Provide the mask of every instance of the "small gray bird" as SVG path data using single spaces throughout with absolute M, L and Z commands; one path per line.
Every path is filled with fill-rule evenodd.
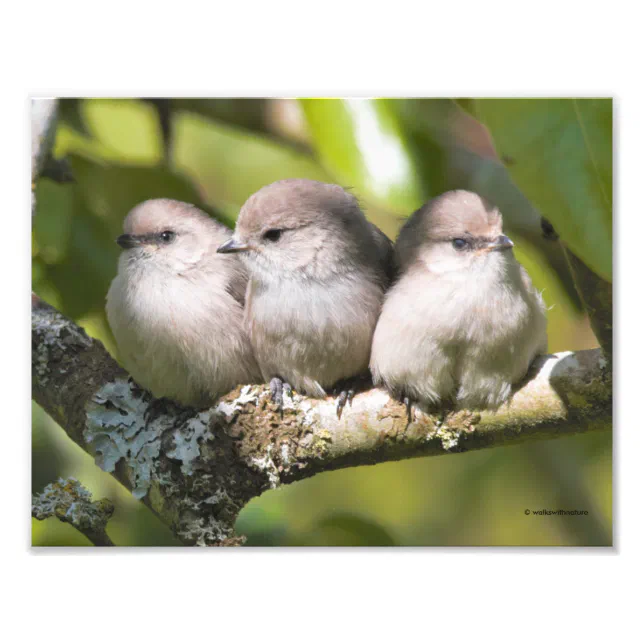
M 355 197 L 337 185 L 302 179 L 287 179 L 266 186 L 250 197 L 241 209 L 233 238 L 218 249 L 220 253 L 240 253 L 250 272 L 246 303 L 245 322 L 260 369 L 265 380 L 270 382 L 274 397 L 281 404 L 282 382 L 311 397 L 323 397 L 335 384 L 368 372 L 371 342 L 390 274 L 393 256 L 393 244 L 379 229 L 366 220 Z M 352 394 L 351 389 L 344 389 L 338 402 L 338 415 Z
M 137 383 L 159 398 L 168 398 L 183 405 L 198 407 L 206 407 L 239 384 L 262 382 L 243 323 L 244 296 L 247 283 L 247 270 L 236 257 L 217 255 L 216 250 L 230 235 L 230 230 L 193 205 L 168 199 L 154 199 L 139 204 L 125 217 L 124 233 L 116 241 L 122 248 L 117 276 L 112 283 L 107 296 L 107 317 L 117 343 L 122 362 Z
M 402 229 L 395 245 L 396 263 L 400 277 L 387 295 L 374 337 L 370 366 L 375 384 L 384 384 L 395 396 L 418 402 L 430 409 L 496 409 L 509 399 L 512 386 L 523 378 L 535 356 L 547 350 L 545 306 L 540 293 L 534 288 L 526 271 L 514 258 L 512 241 L 502 233 L 502 214 L 478 195 L 464 190 L 455 190 L 433 199 L 412 215 Z

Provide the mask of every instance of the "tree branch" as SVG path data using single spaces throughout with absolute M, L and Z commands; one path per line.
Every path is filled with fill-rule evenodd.
M 34 296 L 32 311 L 32 367 L 33 397 L 79 446 L 95 456 L 98 466 L 111 473 L 162 518 L 185 544 L 214 545 L 239 543 L 232 526 L 240 510 L 250 499 L 269 489 L 334 469 L 416 457 L 461 452 L 583 432 L 610 429 L 612 420 L 611 374 L 600 349 L 540 357 L 510 403 L 497 412 L 458 412 L 443 420 L 412 409 L 413 419 L 409 424 L 405 407 L 378 388 L 358 394 L 339 420 L 333 399 L 315 400 L 296 395 L 286 401 L 282 414 L 271 401 L 267 386 L 239 386 L 210 409 L 199 411 L 172 406 L 146 420 L 153 399 L 130 379 L 98 341 L 89 338 L 80 327 Z

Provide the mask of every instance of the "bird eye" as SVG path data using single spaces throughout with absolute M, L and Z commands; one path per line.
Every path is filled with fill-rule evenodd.
M 170 242 L 174 239 L 176 235 L 173 231 L 167 230 L 163 231 L 160 235 L 161 240 L 165 243 L 169 243 Z
M 452 241 L 452 243 L 453 247 L 458 250 L 463 250 L 468 244 L 466 240 L 461 238 L 457 238 Z
M 278 241 L 280 239 L 282 232 L 282 230 L 276 229 L 270 229 L 263 234 L 263 238 L 269 241 L 274 242 Z

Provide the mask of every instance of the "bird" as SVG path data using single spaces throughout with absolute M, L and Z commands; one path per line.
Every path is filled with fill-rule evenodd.
M 167 399 L 187 407 L 205 408 L 239 384 L 260 383 L 261 377 L 243 322 L 244 300 L 248 277 L 246 269 L 237 257 L 217 255 L 216 250 L 232 232 L 194 205 L 170 199 L 152 199 L 135 206 L 124 219 L 124 233 L 116 240 L 122 249 L 118 264 L 118 272 L 109 289 L 106 301 L 107 317 L 117 345 L 122 364 L 138 384 L 158 398 Z
M 338 185 L 303 179 L 285 179 L 265 186 L 249 197 L 239 213 L 233 237 L 219 248 L 219 253 L 239 253 L 249 270 L 249 282 L 246 300 L 245 323 L 264 381 L 269 382 L 273 398 L 281 407 L 283 393 L 294 389 L 309 397 L 322 398 L 335 386 L 342 386 L 336 410 L 340 418 L 345 404 L 351 401 L 355 388 L 346 382 L 365 373 L 367 377 L 372 338 L 393 266 L 393 244 L 386 235 L 366 219 L 355 196 Z
M 535 357 L 547 350 L 546 315 L 542 295 L 533 285 L 527 272 L 514 256 L 513 243 L 503 232 L 502 214 L 496 207 L 475 193 L 464 190 L 453 190 L 432 199 L 413 214 L 401 229 L 394 248 L 397 278 L 386 296 L 374 336 L 370 366 L 374 384 L 387 388 L 394 397 L 418 404 L 426 411 L 497 409 L 510 398 L 513 386 L 523 379 Z

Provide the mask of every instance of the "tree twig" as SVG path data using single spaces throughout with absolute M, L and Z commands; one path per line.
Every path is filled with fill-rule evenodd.
M 598 276 L 567 248 L 565 248 L 565 253 L 576 287 L 585 309 L 588 314 L 593 331 L 608 360 L 612 363 L 612 354 L 613 330 L 612 326 L 613 318 L 612 311 L 613 307 L 612 292 L 612 284 L 604 280 Z
M 96 546 L 114 546 L 106 531 L 106 526 L 114 511 L 114 505 L 106 498 L 95 502 L 91 501 L 91 493 L 74 478 L 69 478 L 65 480 L 60 479 L 55 483 L 48 484 L 42 493 L 35 495 L 32 500 L 32 516 L 40 521 L 54 516 L 61 521 L 71 525 L 84 535 Z

